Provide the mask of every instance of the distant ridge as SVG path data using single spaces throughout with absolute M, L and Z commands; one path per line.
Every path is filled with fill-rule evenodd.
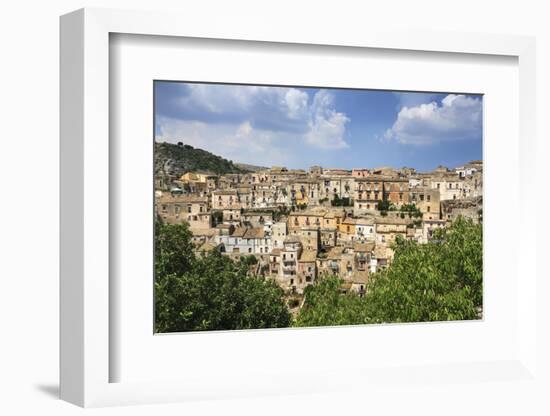
M 253 170 L 245 167 L 250 165 L 240 165 L 204 150 L 196 148 L 182 143 L 174 144 L 163 142 L 155 142 L 154 151 L 155 175 L 172 175 L 179 176 L 189 172 L 195 172 L 200 171 L 220 175 L 231 173 L 245 173 Z
M 260 166 L 242 163 L 235 163 L 236 166 L 249 172 L 255 172 L 268 169 L 267 167 Z

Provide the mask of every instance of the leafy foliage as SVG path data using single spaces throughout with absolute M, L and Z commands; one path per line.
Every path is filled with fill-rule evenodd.
M 394 261 L 390 268 L 377 274 L 367 288 L 366 304 L 370 321 L 374 323 L 385 322 L 413 322 L 476 319 L 480 317 L 482 305 L 482 235 L 481 226 L 460 218 L 448 229 L 437 230 L 434 241 L 427 244 L 419 244 L 411 241 L 397 240 Z
M 323 279 L 319 284 L 307 288 L 305 295 L 305 303 L 296 321 L 297 326 L 314 326 L 377 323 L 414 322 L 477 319 L 481 317 L 483 296 L 482 291 L 482 227 L 460 217 L 449 228 L 436 231 L 434 240 L 426 244 L 419 244 L 413 241 L 398 240 L 394 246 L 395 256 L 391 268 L 372 275 L 367 287 L 367 294 L 363 297 L 353 294 L 342 294 L 340 289 L 342 281 L 335 277 Z
M 347 197 L 340 198 L 339 196 L 335 194 L 332 201 L 331 200 L 331 205 L 337 207 L 335 206 L 339 206 L 346 207 L 353 206 L 353 201 L 351 198 Z
M 276 223 L 277 222 L 283 219 L 290 214 L 291 210 L 289 207 L 285 206 L 279 206 L 278 209 L 273 211 L 273 219 Z
M 176 224 L 165 224 L 157 220 L 155 224 L 155 276 L 162 276 L 188 272 L 191 268 L 194 257 L 191 239 L 192 235 L 186 223 Z
M 421 218 L 422 214 L 419 208 L 414 204 L 403 204 L 399 209 L 401 213 L 408 213 L 408 217 L 410 218 L 414 217 L 415 218 Z
M 368 319 L 363 301 L 358 295 L 351 293 L 341 294 L 342 280 L 334 276 L 330 276 L 321 279 L 316 285 L 307 286 L 304 291 L 305 301 L 301 310 L 295 321 L 294 325 L 299 327 L 343 325 L 360 324 L 368 323 Z
M 291 317 L 284 300 L 284 293 L 272 280 L 268 281 L 249 275 L 249 269 L 253 261 L 248 257 L 237 263 L 215 251 L 197 259 L 193 254 L 190 233 L 186 225 L 164 225 L 158 223 L 156 227 L 155 243 L 155 332 L 172 332 L 287 327 L 291 324 Z
M 387 211 L 391 208 L 392 204 L 390 200 L 385 199 L 380 201 L 379 201 L 377 205 L 377 209 L 380 211 Z
M 213 210 L 211 212 L 212 219 L 214 224 L 214 226 L 223 222 L 223 211 Z
M 185 145 L 181 142 L 176 145 L 170 143 L 164 142 L 162 143 L 155 143 L 155 174 L 157 175 L 169 165 L 172 174 L 179 175 L 189 172 L 196 171 L 208 171 L 219 175 L 230 173 L 245 173 L 249 171 L 238 166 L 232 162 L 202 149 L 195 148 L 189 145 Z

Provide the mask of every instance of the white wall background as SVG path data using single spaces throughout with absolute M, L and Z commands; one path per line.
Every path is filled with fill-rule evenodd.
M 56 399 L 58 378 L 58 63 L 58 16 L 81 7 L 104 7 L 176 10 L 197 15 L 207 25 L 215 19 L 267 19 L 279 21 L 282 30 L 289 25 L 300 25 L 306 32 L 309 25 L 323 25 L 329 33 L 349 24 L 359 29 L 367 25 L 430 28 L 441 30 L 537 35 L 538 63 L 538 96 L 539 174 L 533 171 L 533 179 L 541 176 L 549 160 L 548 143 L 550 136 L 547 119 L 550 114 L 550 30 L 544 1 L 494 1 L 464 0 L 458 2 L 407 0 L 356 2 L 346 0 L 305 2 L 279 0 L 275 2 L 246 1 L 192 2 L 161 0 L 90 0 L 86 2 L 63 0 L 13 0 L 0 5 L 0 121 L 0 171 L 2 198 L 0 206 L 0 312 L 2 333 L 0 343 L 0 414 L 77 414 L 83 410 Z M 412 390 L 397 398 L 389 386 L 387 395 L 372 397 L 367 392 L 359 397 L 340 393 L 330 395 L 282 397 L 138 407 L 92 410 L 102 415 L 148 414 L 152 412 L 163 414 L 344 414 L 352 413 L 379 414 L 411 414 L 413 410 L 427 414 L 549 414 L 548 403 L 541 407 L 534 398 L 541 393 L 503 383 L 490 387 L 500 400 L 486 401 L 486 392 L 464 384 L 456 384 L 456 396 L 436 385 L 429 397 Z M 548 216 L 541 209 L 541 225 L 539 231 L 539 251 L 548 232 Z M 550 289 L 550 285 L 545 282 L 537 288 L 542 302 Z M 542 347 L 550 351 L 548 330 L 543 331 L 541 326 Z M 539 302 L 544 323 L 548 324 L 548 303 Z M 547 206 L 548 196 L 540 192 L 540 207 Z M 547 366 L 548 358 L 541 354 L 541 364 Z M 543 266 L 544 252 L 541 251 L 539 267 Z

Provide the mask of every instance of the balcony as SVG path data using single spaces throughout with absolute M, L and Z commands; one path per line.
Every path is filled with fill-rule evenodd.
M 294 261 L 285 261 L 282 266 L 283 270 L 294 270 L 296 269 L 296 265 Z

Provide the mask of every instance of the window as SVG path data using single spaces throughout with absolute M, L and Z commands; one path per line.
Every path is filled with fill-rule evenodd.
M 426 196 L 428 203 L 431 199 L 431 195 L 428 195 Z
M 440 183 L 437 183 L 437 189 L 440 189 Z
M 427 212 L 430 212 L 431 208 L 430 206 L 427 206 Z
M 251 253 L 252 252 L 252 248 L 248 248 L 248 252 Z
M 403 199 L 403 193 L 399 193 L 399 200 L 402 201 Z
M 420 194 L 419 197 L 420 197 L 420 201 L 424 201 L 424 194 Z
M 191 213 L 192 211 L 192 205 L 188 205 L 187 210 L 188 213 Z

